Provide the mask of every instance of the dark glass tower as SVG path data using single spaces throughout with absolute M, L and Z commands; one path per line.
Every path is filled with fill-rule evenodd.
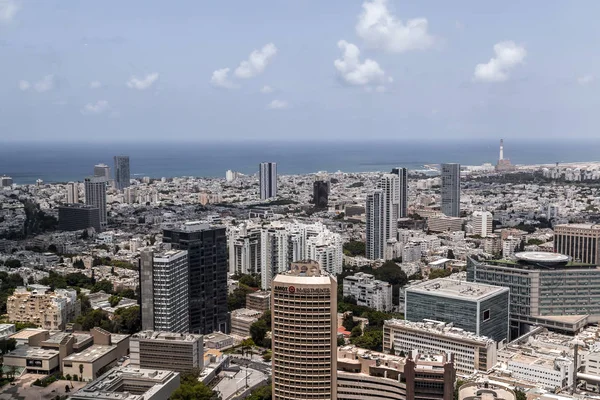
M 115 189 L 121 190 L 125 188 L 130 186 L 130 165 L 129 156 L 115 156 L 114 161 Z
M 189 306 L 190 332 L 194 333 L 207 334 L 217 331 L 228 333 L 230 329 L 227 304 L 227 246 L 226 231 L 224 227 L 212 227 L 207 224 L 198 222 L 188 222 L 177 228 L 163 229 L 163 243 L 170 243 L 173 249 L 187 250 L 189 259 Z
M 408 168 L 393 168 L 391 173 L 399 176 L 399 199 L 398 214 L 398 218 L 406 218 L 408 215 L 407 207 L 408 191 Z
M 328 204 L 328 197 L 330 189 L 330 181 L 325 181 L 319 180 L 314 182 L 313 187 L 313 202 L 316 208 L 326 208 Z

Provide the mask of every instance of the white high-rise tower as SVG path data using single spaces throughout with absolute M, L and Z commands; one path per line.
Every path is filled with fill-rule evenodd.
M 376 189 L 367 196 L 366 209 L 367 224 L 366 231 L 366 256 L 370 259 L 386 259 L 386 254 L 385 250 L 386 244 L 389 240 L 396 240 L 397 236 L 398 205 L 399 203 L 399 177 L 395 174 L 384 174 L 380 180 Z
M 504 159 L 503 154 L 503 139 L 501 139 L 500 142 L 499 159 L 499 161 L 502 161 Z

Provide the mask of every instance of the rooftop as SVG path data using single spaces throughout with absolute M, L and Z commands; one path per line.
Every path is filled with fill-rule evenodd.
M 131 338 L 134 339 L 146 340 L 165 341 L 183 341 L 192 342 L 198 340 L 202 341 L 203 336 L 198 334 L 180 333 L 166 332 L 161 332 L 148 330 L 146 331 L 142 331 L 132 335 Z
M 462 281 L 450 278 L 438 278 L 407 287 L 406 292 L 414 292 L 425 293 L 435 295 L 442 297 L 455 298 L 463 300 L 471 300 L 480 301 L 487 298 L 510 290 L 505 287 L 501 287 L 478 283 Z
M 42 332 L 49 332 L 45 329 L 39 328 L 26 328 L 10 336 L 10 338 L 15 339 L 27 339 Z
M 436 336 L 455 339 L 474 343 L 485 346 L 496 343 L 495 341 L 485 336 L 479 336 L 472 332 L 469 332 L 459 328 L 454 327 L 451 323 L 446 323 L 438 321 L 429 320 L 425 320 L 422 322 L 414 322 L 397 319 L 392 319 L 384 322 L 384 326 L 403 328 L 414 331 L 426 332 Z
M 77 353 L 73 353 L 67 357 L 64 358 L 63 361 L 84 362 L 93 362 L 110 352 L 117 348 L 116 346 L 112 345 L 92 345 L 86 349 L 81 352 Z
M 532 252 L 520 252 L 515 254 L 515 257 L 519 260 L 528 262 L 550 264 L 566 263 L 571 259 L 568 256 L 556 253 L 544 252 Z
M 265 299 L 270 298 L 271 294 L 269 291 L 256 291 L 258 292 L 255 292 L 248 294 L 249 297 L 253 297 Z
M 5 355 L 5 357 L 28 358 L 40 359 L 44 359 L 48 360 L 59 355 L 59 351 L 52 349 L 43 349 L 40 347 L 32 347 L 27 345 L 23 345 L 16 348 L 12 351 Z
M 587 229 L 600 230 L 600 224 L 586 223 L 580 223 L 576 224 L 563 224 L 557 225 L 553 228 L 560 228 L 583 229 Z

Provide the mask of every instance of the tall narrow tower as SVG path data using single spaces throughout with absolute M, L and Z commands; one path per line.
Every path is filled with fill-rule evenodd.
M 100 217 L 100 224 L 102 228 L 105 228 L 107 224 L 107 203 L 106 192 L 108 180 L 103 176 L 86 177 L 84 181 L 85 197 L 85 204 L 94 206 L 99 209 Z
M 504 159 L 503 154 L 503 139 L 501 139 L 500 142 L 499 159 L 499 161 L 502 161 Z
M 276 197 L 277 195 L 277 164 L 273 162 L 264 162 L 259 164 L 259 168 L 260 199 L 264 200 Z
M 441 197 L 441 210 L 446 216 L 455 217 L 460 217 L 460 164 L 450 163 L 441 165 L 441 176 L 442 180 Z
M 408 191 L 408 172 L 407 168 L 393 168 L 391 173 L 398 175 L 399 179 L 399 198 L 398 213 L 397 218 L 406 218 L 408 215 L 407 207 Z
M 129 156 L 114 156 L 114 165 L 115 185 L 116 189 L 121 190 L 125 188 L 130 186 L 130 167 Z
M 395 174 L 384 174 L 378 183 L 377 188 L 367 196 L 366 207 L 366 257 L 373 260 L 380 259 L 384 259 L 386 255 L 385 248 L 388 241 L 397 237 L 397 227 L 399 196 L 399 177 Z

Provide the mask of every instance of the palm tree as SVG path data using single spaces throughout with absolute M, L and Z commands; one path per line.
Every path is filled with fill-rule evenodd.
M 83 364 L 79 364 L 80 380 L 81 381 L 83 381 L 82 375 L 84 368 Z

